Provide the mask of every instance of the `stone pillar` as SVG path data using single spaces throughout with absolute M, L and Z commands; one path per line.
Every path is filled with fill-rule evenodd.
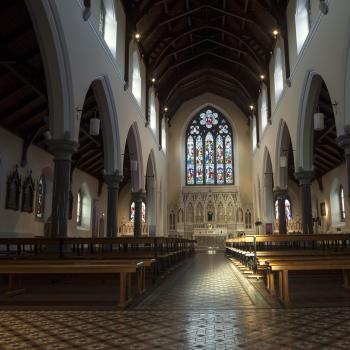
M 314 171 L 307 171 L 300 169 L 295 175 L 296 179 L 298 179 L 301 190 L 301 194 L 302 216 L 302 225 L 304 234 L 313 234 L 312 206 L 311 197 L 311 182 L 314 177 Z
M 116 237 L 118 232 L 117 208 L 119 188 L 119 185 L 123 178 L 118 172 L 113 174 L 104 174 L 104 180 L 107 185 L 108 189 L 107 212 L 107 237 Z
M 48 143 L 49 151 L 53 153 L 54 157 L 54 173 L 53 186 L 52 209 L 51 237 L 67 237 L 68 219 L 69 195 L 71 177 L 71 157 L 77 150 L 78 146 L 77 142 L 63 139 L 57 140 L 52 139 Z
M 141 237 L 142 233 L 142 202 L 145 201 L 146 195 L 143 191 L 139 191 L 137 192 L 133 192 L 132 194 L 132 198 L 135 203 L 135 208 L 134 227 L 134 237 Z
M 288 191 L 285 189 L 275 188 L 274 193 L 278 202 L 278 214 L 279 230 L 279 234 L 287 234 L 287 221 L 285 209 L 285 201 L 287 198 Z
M 345 159 L 347 171 L 347 193 L 348 203 L 350 206 L 350 132 L 347 133 L 342 135 L 338 137 L 337 141 L 339 146 L 344 149 L 345 153 Z

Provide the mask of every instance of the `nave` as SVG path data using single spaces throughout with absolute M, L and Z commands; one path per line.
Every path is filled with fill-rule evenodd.
M 283 308 L 276 302 L 260 292 L 254 285 L 246 281 L 222 253 L 217 250 L 216 254 L 198 253 L 192 258 L 188 260 L 159 286 L 137 303 L 125 311 L 107 310 L 88 310 L 54 309 L 43 311 L 33 309 L 0 311 L 0 349 L 168 349 L 318 349 L 348 349 L 350 345 L 350 336 L 348 332 L 350 325 L 350 309 L 335 307 L 325 307 Z

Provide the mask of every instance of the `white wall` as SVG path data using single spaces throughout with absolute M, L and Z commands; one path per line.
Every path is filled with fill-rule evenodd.
M 295 169 L 297 170 L 300 165 L 300 160 L 298 156 L 302 151 L 299 141 L 301 130 L 299 123 L 301 102 L 304 95 L 305 78 L 310 70 L 318 72 L 325 82 L 328 88 L 332 102 L 338 104 L 333 108 L 338 135 L 344 134 L 344 124 L 347 117 L 344 113 L 345 109 L 346 95 L 344 79 L 346 75 L 346 62 L 348 55 L 348 44 L 350 36 L 350 6 L 347 0 L 329 0 L 329 11 L 327 15 L 321 14 L 318 7 L 319 1 L 311 0 L 311 14 L 312 24 L 309 34 L 298 57 L 296 51 L 294 19 L 295 9 L 295 0 L 291 0 L 287 10 L 291 75 L 290 74 L 291 87 L 285 86 L 284 91 L 278 104 L 274 103 L 273 75 L 274 59 L 273 55 L 270 64 L 270 76 L 272 104 L 272 124 L 267 126 L 265 133 L 260 138 L 260 148 L 254 153 L 253 164 L 253 176 L 259 178 L 262 184 L 264 153 L 265 146 L 269 151 L 271 158 L 275 182 L 274 186 L 279 186 L 276 176 L 278 137 L 281 119 L 286 121 L 289 130 L 294 151 Z M 315 181 L 312 186 L 313 197 L 318 196 L 321 201 L 329 197 L 330 191 L 330 185 L 324 185 L 324 191 L 320 194 L 317 189 L 318 185 Z M 298 191 L 294 190 L 296 199 L 293 204 L 293 211 L 296 210 L 299 216 L 300 210 Z M 334 170 L 339 178 L 345 179 L 346 174 L 344 165 Z M 330 178 L 334 176 L 332 172 L 323 177 L 323 183 L 327 184 Z M 346 197 L 348 191 L 343 180 Z M 253 186 L 257 187 L 257 180 Z

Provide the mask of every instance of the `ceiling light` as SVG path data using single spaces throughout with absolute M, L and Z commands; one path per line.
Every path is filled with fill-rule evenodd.
M 164 111 L 167 112 L 168 111 L 168 107 L 164 107 Z
M 251 105 L 249 106 L 250 110 L 253 110 L 255 108 L 253 107 L 255 106 Z
M 279 34 L 279 31 L 276 29 L 274 29 L 273 32 L 272 32 L 275 37 Z
M 136 40 L 139 40 L 141 38 L 141 34 L 140 33 L 136 33 L 135 36 Z
M 261 74 L 260 77 L 261 80 L 264 80 L 265 79 L 265 75 Z
M 155 83 L 156 79 L 155 81 L 155 78 L 152 78 L 151 82 L 152 80 L 152 83 Z

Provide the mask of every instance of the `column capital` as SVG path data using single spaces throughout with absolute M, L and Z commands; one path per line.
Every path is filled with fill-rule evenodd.
M 132 197 L 132 198 L 135 202 L 137 201 L 141 201 L 139 200 L 145 201 L 146 199 L 146 192 L 142 191 L 144 190 L 138 190 L 140 191 L 136 191 L 131 193 Z
M 301 168 L 299 168 L 297 172 L 294 173 L 296 179 L 299 180 L 300 185 L 303 185 L 310 184 L 312 180 L 314 177 L 314 171 L 312 170 L 305 170 Z
M 348 155 L 350 154 L 350 133 L 346 133 L 344 134 L 339 136 L 336 140 L 339 146 L 345 150 L 345 154 Z
M 104 174 L 103 176 L 104 180 L 108 187 L 113 188 L 119 188 L 119 185 L 122 181 L 123 180 L 123 176 L 118 173 L 120 172 L 116 171 L 115 173 L 109 174 Z
M 53 153 L 56 159 L 66 160 L 70 161 L 72 156 L 78 149 L 79 145 L 76 141 L 64 139 L 52 139 L 48 141 L 48 147 L 49 151 Z

